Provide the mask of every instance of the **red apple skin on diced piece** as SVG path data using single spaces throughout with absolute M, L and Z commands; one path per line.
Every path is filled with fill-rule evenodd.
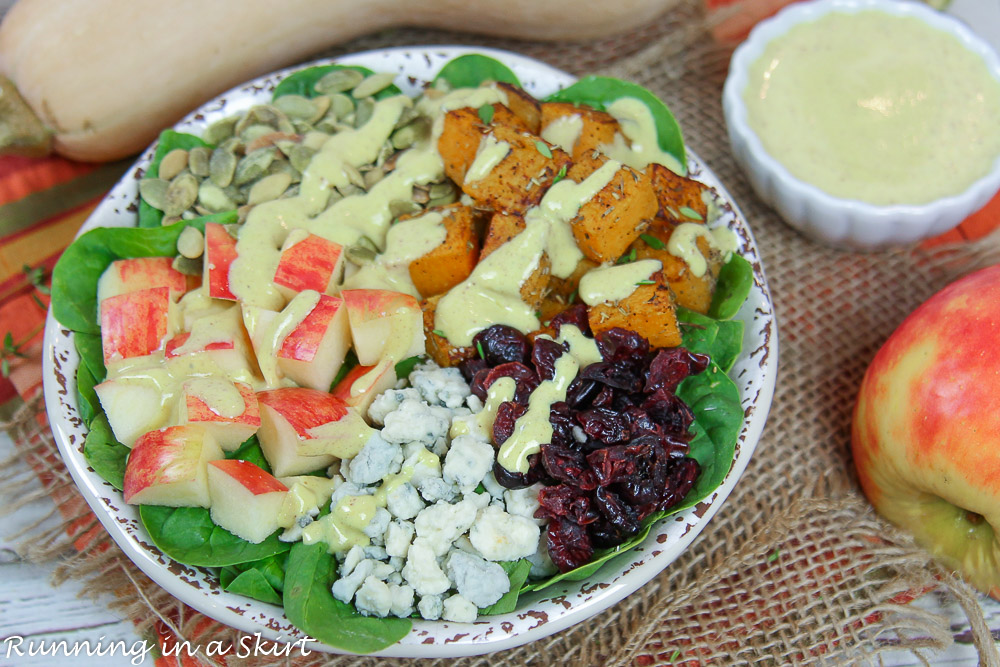
M 373 366 L 357 366 L 351 369 L 338 383 L 331 393 L 346 404 L 355 409 L 361 414 L 367 416 L 368 409 L 376 396 L 396 385 L 395 363 L 390 359 L 386 359 Z
M 102 341 L 105 364 L 109 366 L 121 360 L 149 355 L 159 350 L 171 331 L 172 311 L 173 305 L 168 287 L 158 287 L 124 294 L 108 298 L 100 304 Z
M 117 440 L 128 447 L 132 447 L 136 439 L 149 431 L 166 425 L 170 417 L 170 412 L 164 403 L 163 394 L 154 383 L 125 378 L 108 380 L 93 387 L 107 416 L 110 425 Z
M 273 281 L 279 290 L 286 299 L 290 299 L 298 292 L 310 290 L 329 294 L 335 287 L 342 272 L 343 260 L 343 246 L 316 235 L 310 234 L 303 239 L 283 248 Z
M 229 234 L 223 226 L 217 223 L 206 223 L 205 228 L 204 283 L 208 289 L 209 296 L 221 299 L 236 301 L 236 296 L 230 291 L 229 280 L 229 274 L 230 266 L 237 256 L 237 242 Z
M 329 389 L 345 358 L 351 342 L 348 320 L 342 299 L 321 294 L 317 304 L 295 329 L 284 338 L 276 356 L 279 370 L 298 385 L 324 391 Z
M 261 417 L 261 427 L 257 434 L 265 457 L 277 476 L 297 475 L 327 467 L 339 458 L 353 456 L 371 433 L 371 429 L 355 411 L 339 399 L 326 392 L 305 388 L 294 387 L 262 391 L 257 394 Z
M 203 429 L 195 426 L 175 426 L 146 433 L 137 440 L 128 458 L 124 477 L 123 492 L 125 501 L 130 504 L 146 504 L 177 507 L 209 507 L 210 501 L 207 478 L 207 462 L 223 458 L 223 452 L 212 436 Z
M 381 289 L 342 290 L 341 295 L 346 305 L 355 352 L 362 366 L 376 365 L 384 356 L 399 361 L 425 352 L 423 324 L 423 314 L 416 298 L 407 294 Z
M 283 483 L 253 463 L 236 459 L 223 459 L 210 462 L 208 466 L 208 485 L 211 503 L 210 512 L 213 522 L 244 540 L 256 544 L 262 542 L 279 528 L 278 517 L 288 489 Z
M 198 396 L 188 392 L 190 383 L 185 383 L 182 422 L 201 426 L 212 435 L 223 450 L 233 451 L 257 432 L 261 424 L 257 397 L 252 387 L 244 383 L 236 382 L 234 384 L 244 402 L 245 408 L 242 414 L 236 417 L 229 417 L 218 414 L 212 407 Z
M 173 268 L 171 257 L 143 257 L 113 261 L 101 276 L 98 283 L 98 303 L 111 297 L 152 288 L 163 287 L 169 288 L 171 298 L 175 300 L 190 288 L 188 278 Z

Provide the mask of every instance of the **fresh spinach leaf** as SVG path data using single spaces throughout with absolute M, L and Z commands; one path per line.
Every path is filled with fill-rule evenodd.
M 254 464 L 268 473 L 272 472 L 269 464 L 263 454 L 258 438 L 255 434 L 234 451 L 226 453 L 226 458 L 231 459 L 240 459 Z
M 236 565 L 235 568 L 242 571 L 253 569 L 261 573 L 271 587 L 278 592 L 283 591 L 284 586 L 285 566 L 289 552 L 283 552 L 259 561 Z
M 97 284 L 101 275 L 113 261 L 117 259 L 157 256 L 174 256 L 177 239 L 186 226 L 195 226 L 202 231 L 207 222 L 226 224 L 237 222 L 237 213 L 233 211 L 205 216 L 164 227 L 148 228 L 96 228 L 80 236 L 65 250 L 54 268 L 52 276 L 52 301 L 53 314 L 62 325 L 73 331 L 100 336 L 97 308 Z
M 194 566 L 220 567 L 259 560 L 289 550 L 290 544 L 279 540 L 277 531 L 259 544 L 250 543 L 236 536 L 212 522 L 209 510 L 198 507 L 185 507 L 177 508 L 147 505 L 140 505 L 140 516 L 146 529 L 155 545 L 167 556 L 181 563 Z
M 434 82 L 441 80 L 447 81 L 452 89 L 477 87 L 486 80 L 507 83 L 522 87 L 517 77 L 507 66 L 492 58 L 479 54 L 467 54 L 453 59 L 444 65 L 435 77 Z
M 103 360 L 103 350 L 101 336 L 93 334 L 74 333 L 74 344 L 81 361 L 81 365 L 86 365 L 97 383 L 103 382 L 106 377 L 106 370 Z
M 665 104 L 655 95 L 645 88 L 636 84 L 611 77 L 597 76 L 588 76 L 565 88 L 549 96 L 545 101 L 554 101 L 584 104 L 603 111 L 613 102 L 621 98 L 636 98 L 648 107 L 653 116 L 660 148 L 678 160 L 683 171 L 687 169 L 686 154 L 681 129 L 674 116 Z
M 161 133 L 151 162 L 145 173 L 145 178 L 157 178 L 159 165 L 165 155 L 176 148 L 181 148 L 187 150 L 197 147 L 212 147 L 199 137 L 190 134 L 177 132 L 167 128 Z M 153 228 L 161 226 L 164 215 L 163 212 L 151 206 L 140 197 L 138 212 L 138 228 Z
M 395 365 L 395 373 L 397 378 L 407 378 L 413 370 L 417 364 L 421 363 L 426 358 L 422 355 L 418 355 L 402 360 Z
M 517 561 L 504 561 L 499 563 L 506 573 L 510 581 L 510 589 L 494 604 L 480 610 L 480 615 L 493 615 L 511 612 L 515 610 L 520 591 L 526 581 L 531 569 L 531 562 L 525 558 Z
M 284 95 L 295 94 L 310 98 L 320 95 L 315 89 L 315 84 L 326 75 L 334 70 L 349 69 L 354 70 L 368 76 L 375 72 L 363 66 L 334 64 L 306 68 L 290 75 L 281 81 L 274 89 L 273 99 Z M 373 96 L 376 100 L 400 94 L 402 91 L 395 85 L 390 85 Z
M 344 361 L 331 384 L 331 393 L 340 383 L 359 363 L 356 355 L 352 347 L 347 353 Z
M 101 413 L 101 408 L 99 400 L 94 389 L 96 382 L 88 367 L 82 363 L 78 367 L 76 379 L 76 383 L 78 403 L 78 411 L 83 423 L 89 427 L 96 416 Z
M 280 606 L 282 602 L 282 598 L 271 585 L 268 580 L 259 570 L 249 569 L 237 575 L 224 589 L 229 592 L 241 595 L 264 602 Z
M 731 320 L 719 321 L 684 308 L 677 308 L 677 316 L 679 321 L 690 326 L 682 326 L 682 334 L 683 346 L 692 352 L 708 355 L 719 367 L 728 372 L 739 356 L 742 346 L 744 324 L 743 320 Z
M 90 423 L 88 432 L 84 445 L 84 456 L 88 464 L 99 476 L 117 489 L 122 490 L 126 464 L 130 449 L 116 440 L 106 417 L 102 412 L 98 412 Z
M 218 575 L 221 587 L 226 590 L 230 584 L 241 572 L 235 566 L 228 566 L 219 568 Z
M 336 578 L 336 561 L 327 551 L 327 544 L 320 542 L 310 545 L 299 542 L 292 547 L 287 560 L 283 599 L 285 613 L 289 621 L 306 634 L 333 647 L 361 654 L 369 653 L 383 649 L 399 641 L 409 633 L 413 623 L 407 619 L 366 617 L 333 597 L 331 587 Z
M 742 305 L 746 300 L 753 285 L 754 278 L 752 265 L 743 257 L 734 253 L 729 261 L 721 268 L 716 287 L 708 313 L 712 317 L 719 320 L 728 320 L 736 315 Z

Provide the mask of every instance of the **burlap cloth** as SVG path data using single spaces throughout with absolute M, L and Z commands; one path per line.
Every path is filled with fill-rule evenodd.
M 675 7 L 639 33 L 597 43 L 556 45 L 511 41 L 424 30 L 398 30 L 359 39 L 323 56 L 394 45 L 457 43 L 493 46 L 527 54 L 576 74 L 606 72 L 641 83 L 660 95 L 677 115 L 690 145 L 725 182 L 747 217 L 760 246 L 779 321 L 781 356 L 776 394 L 764 435 L 740 483 L 707 529 L 671 567 L 627 599 L 602 614 L 542 641 L 480 658 L 420 661 L 448 666 L 682 664 L 854 664 L 878 661 L 879 651 L 904 647 L 917 652 L 945 646 L 952 639 L 946 620 L 906 604 L 927 591 L 959 603 L 968 617 L 983 664 L 1000 664 L 976 594 L 876 516 L 859 493 L 849 453 L 850 416 L 855 392 L 868 362 L 885 338 L 916 305 L 958 276 L 1000 260 L 1000 239 L 995 235 L 973 244 L 869 254 L 844 253 L 819 247 L 793 232 L 756 198 L 729 152 L 719 100 L 730 53 L 708 39 L 700 0 L 677 0 Z M 147 631 L 158 618 L 193 643 L 236 640 L 239 634 L 184 607 L 138 571 L 100 528 L 77 495 L 46 428 L 30 417 L 42 408 L 36 400 L 10 429 L 20 452 L 42 476 L 46 492 L 62 504 L 66 525 L 28 536 L 25 556 L 39 560 L 58 558 L 57 579 L 84 578 L 89 592 L 115 594 L 114 606 Z M 375 665 L 378 659 L 314 654 L 296 665 Z M 8 492 L 26 479 L 7 480 Z

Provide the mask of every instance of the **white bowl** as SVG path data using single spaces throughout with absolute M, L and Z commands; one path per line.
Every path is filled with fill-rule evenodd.
M 723 92 L 723 110 L 734 155 L 759 196 L 774 208 L 790 225 L 809 237 L 830 246 L 860 250 L 872 250 L 908 244 L 940 234 L 958 225 L 969 215 L 985 205 L 1000 188 L 1000 154 L 996 157 L 992 170 L 959 194 L 920 205 L 897 205 L 881 206 L 833 196 L 793 176 L 784 165 L 768 153 L 748 122 L 743 97 L 748 81 L 748 70 L 772 40 L 784 34 L 794 25 L 815 20 L 830 12 L 854 13 L 873 9 L 895 15 L 915 17 L 954 36 L 970 51 L 982 57 L 994 77 L 1000 82 L 1000 58 L 990 45 L 959 21 L 917 2 L 893 0 L 815 0 L 789 5 L 773 17 L 758 24 L 733 54 Z
M 583 582 L 564 581 L 522 597 L 513 613 L 484 617 L 472 624 L 415 620 L 411 632 L 398 643 L 376 654 L 382 656 L 426 658 L 477 655 L 514 647 L 544 637 L 589 618 L 616 603 L 656 576 L 687 548 L 721 506 L 745 470 L 761 434 L 772 399 L 777 371 L 778 344 L 775 317 L 756 244 L 742 214 L 718 180 L 693 153 L 689 153 L 690 174 L 717 189 L 723 200 L 722 215 L 716 224 L 729 226 L 738 236 L 738 252 L 754 266 L 754 285 L 737 318 L 745 322 L 743 350 L 730 374 L 739 389 L 745 420 L 737 441 L 736 457 L 722 485 L 699 505 L 662 521 L 637 548 L 612 561 Z M 124 504 L 121 494 L 89 467 L 83 454 L 86 429 L 79 415 L 75 377 L 79 361 L 71 332 L 60 326 L 50 314 L 46 324 L 43 377 L 47 412 L 59 449 L 75 482 L 100 521 L 128 557 L 153 580 L 184 603 L 219 621 L 263 638 L 294 642 L 305 636 L 286 619 L 281 608 L 224 591 L 211 571 L 172 562 L 152 543 L 139 518 L 137 507 Z M 365 66 L 375 71 L 400 72 L 395 83 L 407 94 L 417 94 L 445 63 L 462 53 L 483 53 L 503 61 L 515 72 L 528 92 L 543 97 L 573 82 L 572 76 L 522 56 L 488 49 L 459 47 L 413 47 L 363 53 L 340 58 L 335 62 Z M 293 71 L 330 60 L 303 65 L 262 77 L 228 92 L 196 110 L 175 126 L 179 131 L 201 133 L 209 123 L 269 100 L 275 85 Z M 135 226 L 138 177 L 152 158 L 152 146 L 117 184 L 84 225 L 81 233 L 97 227 Z M 307 647 L 313 651 L 341 652 L 313 641 Z

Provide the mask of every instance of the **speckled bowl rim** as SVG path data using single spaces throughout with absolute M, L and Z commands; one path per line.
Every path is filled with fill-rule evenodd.
M 722 486 L 697 506 L 659 523 L 640 547 L 606 565 L 598 574 L 585 581 L 561 583 L 523 597 L 515 612 L 481 619 L 473 624 L 415 621 L 411 632 L 400 642 L 374 655 L 397 657 L 455 657 L 490 653 L 540 639 L 599 613 L 648 582 L 680 555 L 719 509 L 745 469 L 758 442 L 771 403 L 777 372 L 778 341 L 775 317 L 757 247 L 745 220 L 724 188 L 694 154 L 690 154 L 691 174 L 717 187 L 724 200 L 722 224 L 728 224 L 739 236 L 740 253 L 754 266 L 754 283 L 750 297 L 737 316 L 747 322 L 743 353 L 730 374 L 738 384 L 746 418 L 738 440 L 736 458 Z M 182 602 L 221 622 L 264 638 L 295 642 L 305 636 L 288 622 L 280 608 L 223 591 L 207 570 L 179 564 L 164 556 L 151 542 L 142 527 L 135 507 L 125 505 L 120 494 L 88 467 L 83 455 L 85 428 L 78 413 L 75 373 L 79 360 L 73 346 L 72 333 L 61 327 L 49 313 L 45 334 L 43 379 L 47 412 L 59 449 L 83 496 L 117 544 L 142 571 Z M 339 63 L 364 65 L 376 71 L 400 71 L 397 84 L 411 95 L 446 62 L 455 56 L 472 52 L 488 54 L 508 64 L 529 91 L 543 95 L 572 83 L 572 76 L 518 54 L 481 48 L 455 47 L 409 47 L 362 53 L 335 59 Z M 194 111 L 176 126 L 180 131 L 201 131 L 209 122 L 244 109 L 268 96 L 276 83 L 296 69 L 335 61 L 323 60 L 282 70 L 237 87 Z M 134 226 L 138 179 L 154 153 L 151 146 L 102 202 L 81 229 L 81 233 L 98 226 Z M 338 653 L 345 652 L 312 641 L 308 649 Z
M 921 218 L 925 220 L 936 218 L 950 210 L 968 210 L 948 227 L 937 227 L 933 233 L 942 233 L 955 226 L 989 200 L 1000 188 L 1000 154 L 996 157 L 992 169 L 960 193 L 920 205 L 879 205 L 837 197 L 799 179 L 767 151 L 747 120 L 747 112 L 742 97 L 748 81 L 748 69 L 773 39 L 784 34 L 793 26 L 813 20 L 832 12 L 855 13 L 868 10 L 880 10 L 894 15 L 915 17 L 956 37 L 964 47 L 981 57 L 994 77 L 1000 84 L 1000 57 L 990 44 L 958 19 L 917 2 L 897 0 L 809 0 L 788 5 L 773 16 L 758 23 L 733 53 L 723 91 L 723 108 L 730 135 L 734 134 L 747 143 L 749 150 L 757 164 L 752 166 L 773 172 L 777 186 L 799 200 L 809 200 L 814 207 L 821 207 L 854 218 L 862 217 L 874 224 L 890 225 L 898 221 Z

